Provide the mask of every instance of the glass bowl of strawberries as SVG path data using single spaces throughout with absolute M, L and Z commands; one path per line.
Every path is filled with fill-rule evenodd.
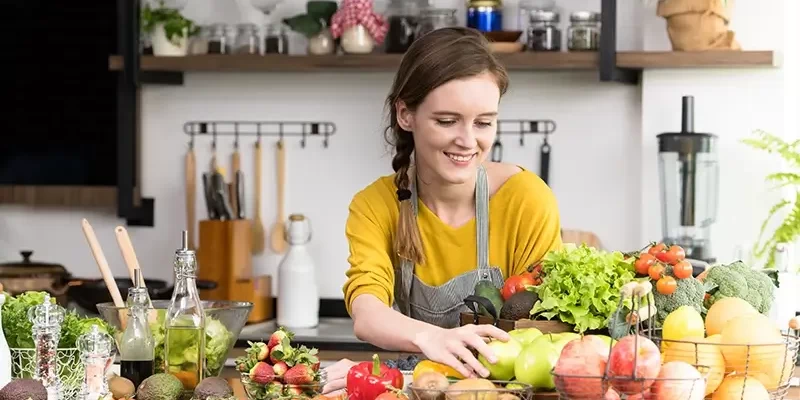
M 235 360 L 236 368 L 241 374 L 241 382 L 249 400 L 261 400 L 314 398 L 320 394 L 324 385 L 325 375 L 319 371 L 319 360 L 317 356 L 318 350 L 304 346 L 292 346 L 293 333 L 281 327 L 271 335 L 268 342 L 249 342 L 250 346 L 245 352 L 244 356 L 239 357 Z

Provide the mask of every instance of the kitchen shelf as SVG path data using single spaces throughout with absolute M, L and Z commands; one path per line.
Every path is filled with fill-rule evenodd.
M 396 70 L 402 58 L 400 54 L 371 54 L 364 55 L 291 56 L 283 55 L 198 55 L 179 57 L 142 56 L 140 60 L 140 70 L 152 72 L 317 72 L 340 71 L 375 72 Z M 703 52 L 617 52 L 617 67 L 633 69 L 665 68 L 720 68 L 771 67 L 777 65 L 777 54 L 772 51 L 707 51 Z M 521 52 L 517 53 L 497 55 L 510 71 L 520 71 L 596 70 L 599 66 L 599 52 L 569 52 L 547 53 Z M 109 58 L 109 69 L 115 71 L 122 70 L 124 62 L 121 56 L 114 55 Z

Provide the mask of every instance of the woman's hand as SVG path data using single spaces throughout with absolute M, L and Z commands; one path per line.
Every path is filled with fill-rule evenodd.
M 470 324 L 450 329 L 439 329 L 420 333 L 415 340 L 415 344 L 428 359 L 451 366 L 464 376 L 468 377 L 477 375 L 488 378 L 489 372 L 477 359 L 472 353 L 470 348 L 475 349 L 491 363 L 496 363 L 496 357 L 491 349 L 487 344 L 487 339 L 494 338 L 505 342 L 510 339 L 508 333 L 492 325 L 483 324 L 479 325 Z
M 325 384 L 322 390 L 322 394 L 327 395 L 335 395 L 343 392 L 346 388 L 346 379 L 350 368 L 357 364 L 357 363 L 347 359 L 343 359 L 323 369 L 325 376 Z

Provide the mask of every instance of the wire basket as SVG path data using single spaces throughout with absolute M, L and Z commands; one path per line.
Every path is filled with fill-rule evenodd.
M 406 391 L 409 395 L 410 400 L 424 400 L 443 399 L 466 400 L 533 400 L 533 389 L 531 385 L 518 382 L 491 380 L 486 380 L 486 382 L 491 382 L 496 387 L 493 389 L 480 389 L 445 388 L 444 390 L 427 388 L 414 387 L 413 383 L 408 387 Z M 447 379 L 451 383 L 458 381 L 454 379 Z
M 62 386 L 62 400 L 77 400 L 80 393 L 84 375 L 84 367 L 81 361 L 79 348 L 59 348 L 56 353 L 57 367 L 57 373 L 60 379 Z M 11 373 L 13 379 L 33 378 L 35 372 L 36 362 L 36 350 L 31 348 L 10 348 L 12 372 Z
M 607 344 L 610 355 L 614 346 L 623 346 L 616 349 L 622 354 L 620 363 L 601 354 L 595 350 L 605 349 L 606 343 L 596 344 L 589 342 L 578 344 L 592 347 L 585 357 L 578 357 L 562 361 L 571 350 L 564 349 L 557 365 L 552 371 L 555 385 L 561 400 L 589 400 L 630 398 L 645 399 L 655 398 L 655 394 L 662 398 L 673 400 L 702 400 L 705 396 L 705 381 L 710 369 L 706 366 L 694 363 L 678 362 L 662 364 L 659 347 L 652 338 L 649 321 L 655 314 L 652 285 L 649 281 L 627 283 L 623 287 L 617 310 L 610 321 L 618 321 L 615 325 L 623 325 L 621 335 L 619 329 L 613 328 L 610 323 L 609 330 L 618 332 L 612 336 L 621 337 L 617 343 L 611 342 Z M 623 352 L 626 347 L 631 350 L 628 358 Z M 591 371 L 587 373 L 574 373 L 570 370 Z M 647 304 L 642 308 L 642 299 L 647 299 Z M 647 326 L 647 335 L 645 336 L 642 326 Z M 596 358 L 590 355 L 596 351 Z
M 755 396 L 754 392 L 768 393 L 771 400 L 785 399 L 790 389 L 800 346 L 800 338 L 787 332 L 782 332 L 782 342 L 745 345 L 720 343 L 707 338 L 699 340 L 673 340 L 661 338 L 661 329 L 656 329 L 653 340 L 660 344 L 664 360 L 679 360 L 707 365 L 709 369 L 706 394 L 710 394 L 717 390 L 726 391 L 730 398 L 746 400 L 746 395 Z

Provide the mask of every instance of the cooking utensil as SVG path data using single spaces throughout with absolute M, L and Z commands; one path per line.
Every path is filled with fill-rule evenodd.
M 70 282 L 68 294 L 71 301 L 75 302 L 78 306 L 87 311 L 93 313 L 98 313 L 97 304 L 113 301 L 106 287 L 106 282 L 102 279 L 91 279 L 76 279 Z M 169 285 L 166 281 L 157 279 L 151 279 L 145 278 L 144 281 L 147 291 L 152 303 L 160 300 L 167 301 L 171 300 L 174 289 L 174 285 Z M 123 299 L 127 299 L 127 291 L 132 285 L 132 280 L 128 277 L 115 277 L 114 281 L 120 290 L 125 294 Z M 212 290 L 217 287 L 217 283 L 212 281 L 204 280 L 197 280 L 196 283 L 198 290 Z
M 50 293 L 62 306 L 67 304 L 68 281 L 71 279 L 71 275 L 65 267 L 59 264 L 39 262 L 31 260 L 34 251 L 20 251 L 22 260 L 0 263 L 0 280 L 3 286 L 3 290 L 15 296 L 28 291 L 44 291 Z
M 255 186 L 254 211 L 254 216 L 252 224 L 252 254 L 262 254 L 265 249 L 265 231 L 261 216 L 261 176 L 262 172 L 261 151 L 261 142 L 260 135 L 255 145 L 255 167 L 254 182 Z
M 245 219 L 244 198 L 245 194 L 244 190 L 244 177 L 243 172 L 240 170 L 236 172 L 236 179 L 235 184 L 236 192 L 236 199 L 237 203 L 235 207 L 237 211 L 237 219 Z
M 212 177 L 213 189 L 212 194 L 216 208 L 218 219 L 229 220 L 233 218 L 233 213 L 230 206 L 227 185 L 224 180 L 223 175 L 219 172 L 215 172 Z
M 237 176 L 240 171 L 240 157 L 238 140 L 238 136 L 237 134 L 234 144 L 234 150 L 232 156 L 232 176 L 231 178 L 234 183 L 235 190 L 230 190 L 230 202 L 232 206 L 233 215 L 239 216 L 239 206 L 240 202 L 238 198 L 239 193 L 238 188 L 238 176 Z
M 203 182 L 204 198 L 207 210 L 208 215 L 208 219 L 213 220 L 217 219 L 218 217 L 216 210 L 216 207 L 213 195 L 213 187 L 212 178 L 210 173 L 203 173 Z
M 136 282 L 135 273 L 136 269 L 140 271 L 139 278 L 141 287 L 146 289 L 146 284 L 144 279 L 141 275 L 141 269 L 131 241 L 126 228 L 122 226 L 116 226 L 115 231 L 117 240 L 121 253 L 131 276 L 132 282 Z
M 283 253 L 286 249 L 287 245 L 285 236 L 284 207 L 285 163 L 285 146 L 281 138 L 277 143 L 276 155 L 277 165 L 277 210 L 278 208 L 277 218 L 271 230 L 271 247 L 274 252 L 279 253 Z
M 543 142 L 540 148 L 540 176 L 542 180 L 546 183 L 548 183 L 550 162 L 551 147 L 548 141 L 548 136 L 546 133 L 544 136 Z
M 120 292 L 111 272 L 106 259 L 94 232 L 94 231 L 87 219 L 82 219 L 82 228 L 85 236 L 104 281 L 114 303 L 118 307 L 123 307 L 124 305 Z
M 495 141 L 492 146 L 491 151 L 491 161 L 496 162 L 501 162 L 502 158 L 502 144 L 500 141 L 499 136 L 498 134 Z
M 195 155 L 193 149 L 193 141 L 189 146 L 185 159 L 185 169 L 186 221 L 187 228 L 189 239 L 189 248 L 194 249 L 194 231 L 196 220 L 195 210 L 196 194 L 196 166 Z

